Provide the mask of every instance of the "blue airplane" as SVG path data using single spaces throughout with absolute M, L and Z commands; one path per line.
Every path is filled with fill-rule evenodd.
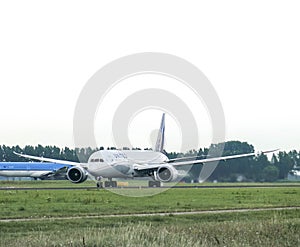
M 30 177 L 35 179 L 40 178 L 38 179 L 43 179 L 59 175 L 63 175 L 71 166 L 70 165 L 54 163 L 40 162 L 0 162 L 0 176 L 11 177 Z

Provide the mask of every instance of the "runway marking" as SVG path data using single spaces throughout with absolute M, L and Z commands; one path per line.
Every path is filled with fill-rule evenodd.
M 175 211 L 176 212 L 167 212 L 161 213 L 163 212 L 153 213 L 143 213 L 129 214 L 107 215 L 93 215 L 81 216 L 59 217 L 52 217 L 30 218 L 26 218 L 4 219 L 0 219 L 0 222 L 17 222 L 24 221 L 22 222 L 31 221 L 41 221 L 48 220 L 52 221 L 61 220 L 87 219 L 107 218 L 138 217 L 164 216 L 172 216 L 189 215 L 210 214 L 233 213 L 253 212 L 266 211 L 274 211 L 287 210 L 300 209 L 300 207 L 274 207 L 270 208 L 252 208 L 236 209 L 214 210 L 192 211 L 179 212 Z

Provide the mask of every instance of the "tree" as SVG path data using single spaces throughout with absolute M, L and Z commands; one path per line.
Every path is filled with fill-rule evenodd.
M 279 170 L 279 179 L 286 179 L 289 171 L 293 169 L 295 162 L 295 161 L 293 158 L 293 152 L 285 153 L 287 152 L 279 152 L 278 157 L 278 162 L 276 165 Z
M 275 166 L 274 165 L 270 165 L 266 167 L 263 170 L 263 175 L 264 181 L 269 182 L 273 182 L 277 180 L 278 178 L 279 173 L 279 169 Z
M 247 158 L 241 158 L 237 159 L 229 160 L 225 162 L 220 162 L 219 164 L 213 173 L 210 179 L 214 180 L 223 181 L 229 181 L 238 175 L 242 175 L 247 176 L 246 174 L 252 174 L 252 170 L 249 170 L 251 162 L 253 159 L 253 157 Z M 231 141 L 223 143 L 215 144 L 211 144 L 208 155 L 215 156 L 219 155 L 220 151 L 223 149 L 223 156 L 234 155 L 246 153 L 250 153 L 254 152 L 254 147 L 246 142 L 234 141 Z
M 253 167 L 253 171 L 251 172 L 255 173 L 253 175 L 254 181 L 262 181 L 264 180 L 263 171 L 266 167 L 270 165 L 270 163 L 266 155 L 262 154 L 260 154 L 254 158 L 255 162 Z

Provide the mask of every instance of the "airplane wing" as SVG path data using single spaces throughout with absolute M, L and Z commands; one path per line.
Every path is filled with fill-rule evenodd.
M 169 163 L 175 162 L 181 160 L 185 160 L 185 161 L 193 159 L 194 160 L 201 158 L 203 158 L 204 156 L 204 155 L 200 155 L 202 156 L 189 156 L 177 158 L 171 159 L 168 160 L 168 164 Z M 210 156 L 209 155 L 205 155 L 205 156 L 206 157 Z
M 48 158 L 33 156 L 24 154 L 20 154 L 16 152 L 13 153 L 17 155 L 18 155 L 18 156 L 30 159 L 37 160 L 44 162 L 50 162 L 54 163 L 67 165 L 76 166 L 80 165 L 81 163 L 70 161 L 64 160 L 60 160 Z
M 280 150 L 278 149 L 274 149 L 276 150 L 272 150 L 254 153 L 243 154 L 226 156 L 221 157 L 217 157 L 202 159 L 198 160 L 186 161 L 181 161 L 168 163 L 169 164 L 176 167 L 177 166 L 181 166 L 197 164 L 204 164 L 212 162 L 221 161 L 225 161 L 230 159 L 234 159 L 238 158 L 255 156 L 261 154 L 265 154 L 274 152 Z M 156 169 L 160 167 L 162 165 L 167 163 L 163 163 L 164 164 L 145 165 L 137 165 L 135 168 L 135 169 L 140 171 L 150 169 Z
M 66 166 L 62 167 L 59 169 L 53 172 L 54 177 L 56 175 L 58 175 L 62 173 L 66 173 L 69 167 L 70 166 Z
M 62 167 L 57 170 L 52 171 L 44 173 L 45 174 L 38 174 L 40 175 L 35 177 L 42 177 L 47 178 L 45 177 L 50 177 L 62 174 L 67 172 L 67 171 L 69 167 L 70 166 L 65 166 L 63 167 Z

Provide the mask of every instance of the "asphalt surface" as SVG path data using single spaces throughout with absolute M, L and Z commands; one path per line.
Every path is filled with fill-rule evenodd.
M 277 185 L 273 184 L 275 185 L 207 185 L 185 186 L 172 186 L 154 187 L 154 188 L 158 189 L 173 188 L 180 189 L 195 188 L 199 189 L 220 188 L 282 188 L 287 187 L 291 188 L 292 187 L 299 188 L 300 184 L 296 185 L 295 184 L 289 185 L 290 184 L 283 185 L 281 184 Z M 0 190 L 78 190 L 99 189 L 106 189 L 104 188 L 97 188 L 96 185 L 95 186 L 75 187 L 76 186 L 70 187 L 10 187 L 0 187 Z M 118 187 L 112 189 L 153 189 L 153 187 L 144 186 L 121 186 L 123 187 Z M 113 188 L 109 187 L 107 188 L 111 189 Z

